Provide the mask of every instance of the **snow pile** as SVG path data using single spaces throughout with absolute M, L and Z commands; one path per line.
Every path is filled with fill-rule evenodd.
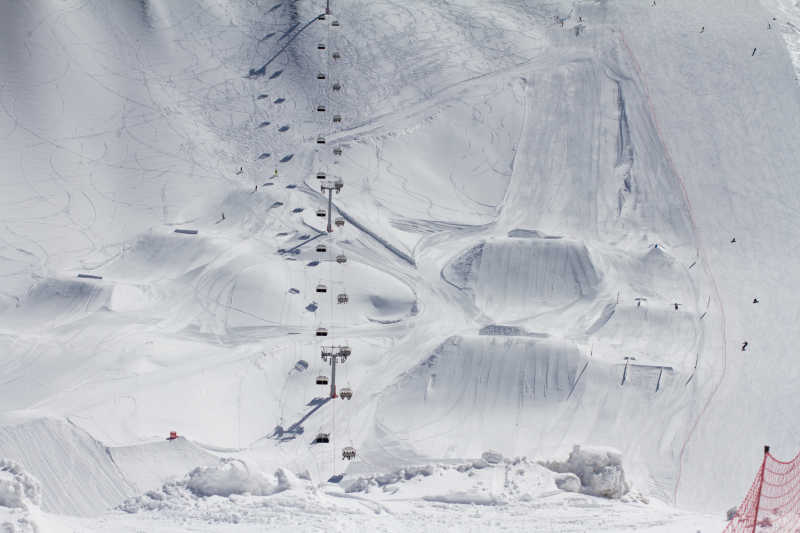
M 0 506 L 27 509 L 29 505 L 41 506 L 42 496 L 41 488 L 38 481 L 24 470 L 18 463 L 7 459 L 0 458 Z
M 263 496 L 288 489 L 290 483 L 286 472 L 280 469 L 275 472 L 275 483 L 259 472 L 251 472 L 246 463 L 238 459 L 222 459 L 219 465 L 204 467 L 197 467 L 189 473 L 186 487 L 197 496 L 220 496 L 227 497 L 233 494 L 249 494 Z
M 554 493 L 554 473 L 523 457 L 510 459 L 495 451 L 486 451 L 480 458 L 462 463 L 446 463 L 409 466 L 386 473 L 350 478 L 346 477 L 338 484 L 347 493 L 360 493 L 369 494 L 371 499 L 384 502 L 413 500 L 453 504 L 467 504 L 492 506 L 531 501 L 536 498 Z
M 435 465 L 426 465 L 422 466 L 415 466 L 398 469 L 388 473 L 364 477 L 360 477 L 343 483 L 346 493 L 361 492 L 369 492 L 370 487 L 377 487 L 381 488 L 395 484 L 402 481 L 408 481 L 420 476 L 426 477 L 433 475 L 437 468 Z
M 260 472 L 252 470 L 246 463 L 238 459 L 224 458 L 217 465 L 197 467 L 187 474 L 183 480 L 165 483 L 160 490 L 147 492 L 142 496 L 131 498 L 125 501 L 119 508 L 129 513 L 144 511 L 162 511 L 179 510 L 185 507 L 202 507 L 206 505 L 201 501 L 209 499 L 224 507 L 221 499 L 228 499 L 227 505 L 234 507 L 238 497 L 249 500 L 255 497 L 270 496 L 290 489 L 304 486 L 308 484 L 290 472 L 280 468 L 270 477 Z M 223 521 L 239 521 L 228 516 Z
M 562 476 L 556 480 L 557 486 L 563 490 L 577 492 L 576 488 L 586 494 L 616 499 L 622 498 L 630 489 L 625 477 L 620 452 L 612 449 L 599 447 L 583 447 L 575 445 L 566 462 L 551 461 L 540 463 L 544 466 L 556 472 L 564 474 L 572 474 L 581 482 L 577 488 L 573 476 Z
M 284 514 L 287 507 L 306 512 L 314 512 L 314 504 L 309 499 L 311 483 L 282 468 L 278 468 L 273 475 L 269 476 L 255 470 L 239 459 L 224 458 L 215 466 L 194 468 L 183 480 L 166 482 L 159 490 L 148 491 L 143 495 L 126 500 L 117 508 L 130 514 L 151 512 L 160 519 L 173 520 L 196 520 L 212 523 L 262 523 L 275 513 Z
M 42 493 L 40 485 L 37 479 L 25 471 L 21 465 L 8 459 L 0 458 L 0 532 L 22 533 L 29 531 L 34 532 L 39 531 L 37 524 L 30 515 L 32 511 L 37 514 L 42 500 Z

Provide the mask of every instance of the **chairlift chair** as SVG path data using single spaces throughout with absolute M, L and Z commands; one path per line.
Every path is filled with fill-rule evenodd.
M 337 20 L 335 20 L 330 24 L 334 27 L 339 27 L 340 25 L 339 21 Z
M 317 75 L 317 79 L 320 80 L 325 80 L 326 78 L 326 74 L 322 72 L 319 72 Z
M 317 285 L 316 290 L 317 293 L 325 293 L 327 292 L 327 288 L 326 285 L 320 283 L 320 284 Z
M 340 123 L 342 120 L 342 116 L 338 114 L 337 114 L 333 116 L 333 122 L 336 123 Z
M 345 255 L 343 254 L 339 254 L 336 258 L 336 262 L 340 264 L 343 264 L 347 262 L 347 259 Z
M 336 217 L 335 221 L 335 225 L 339 227 L 340 227 L 344 226 L 345 222 L 344 218 L 342 217 Z
M 332 88 L 334 91 L 338 91 L 341 90 L 341 85 L 339 82 L 335 82 L 332 87 Z
M 348 387 L 344 387 L 339 391 L 339 395 L 341 399 L 346 399 L 350 400 L 352 397 L 352 390 Z
M 326 111 L 326 107 L 323 105 L 318 105 L 317 107 L 317 111 L 320 112 L 324 112 Z
M 319 180 L 323 180 L 327 177 L 325 172 L 319 172 L 316 174 L 316 178 Z
M 317 328 L 316 332 L 316 336 L 327 336 L 328 334 L 328 330 L 325 328 L 319 327 L 321 328 Z
M 334 155 L 341 156 L 343 151 L 341 147 L 337 147 L 333 149 L 333 153 Z
M 337 51 L 336 51 L 332 53 L 332 58 L 335 59 L 340 59 L 341 56 L 339 52 Z
M 339 354 L 345 357 L 346 357 L 350 356 L 352 352 L 351 348 L 347 345 L 345 345 L 339 347 Z
M 341 293 L 337 295 L 337 302 L 340 304 L 344 304 L 348 303 L 349 299 L 348 295 L 345 293 Z
M 324 137 L 322 136 L 318 136 L 316 141 L 318 145 L 319 144 L 325 144 L 326 142 Z
M 316 210 L 316 216 L 319 217 L 326 217 L 327 215 L 326 210 L 324 209 L 320 209 Z
M 326 49 L 326 45 L 324 43 L 320 43 L 317 45 L 317 49 L 320 50 L 324 50 Z
M 356 449 L 350 446 L 348 446 L 343 449 L 342 454 L 343 459 L 351 460 L 355 458 L 356 456 Z
M 329 443 L 330 441 L 329 434 L 327 433 L 319 433 L 316 437 L 314 442 L 317 443 Z
M 325 20 L 326 18 L 325 14 L 321 14 L 318 16 L 318 20 Z
M 319 385 L 327 385 L 329 382 L 327 376 L 323 375 L 319 375 L 316 379 L 316 384 Z
M 327 250 L 327 248 L 325 244 L 318 244 L 316 247 L 316 251 L 322 253 L 326 252 Z

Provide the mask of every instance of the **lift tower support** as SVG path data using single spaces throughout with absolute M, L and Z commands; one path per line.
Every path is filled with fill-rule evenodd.
M 327 232 L 333 232 L 332 219 L 332 195 L 334 191 L 338 194 L 343 187 L 343 183 L 340 178 L 333 182 L 323 182 L 321 185 L 321 190 L 323 193 L 328 192 L 327 227 Z
M 349 346 L 321 346 L 321 357 L 324 362 L 329 362 L 331 366 L 330 397 L 334 399 L 337 398 L 336 387 L 336 366 L 337 362 L 344 363 L 351 353 Z

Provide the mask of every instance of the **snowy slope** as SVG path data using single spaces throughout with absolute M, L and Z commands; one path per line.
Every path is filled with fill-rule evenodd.
M 333 513 L 344 499 L 330 475 L 379 476 L 407 467 L 468 461 L 488 449 L 545 460 L 564 456 L 576 443 L 620 449 L 632 487 L 652 500 L 716 514 L 740 501 L 753 477 L 765 442 L 782 458 L 797 453 L 796 376 L 798 253 L 800 92 L 796 77 L 798 9 L 789 2 L 735 0 L 724 6 L 683 0 L 645 1 L 451 2 L 334 1 L 334 16 L 319 21 L 322 3 L 203 0 L 57 3 L 0 2 L 0 158 L 3 237 L 0 243 L 0 406 L 0 456 L 16 461 L 41 482 L 43 511 L 75 516 L 100 513 L 146 491 L 181 483 L 186 473 L 232 455 L 255 471 L 308 473 L 290 489 L 260 496 L 282 501 L 258 519 L 281 521 L 299 500 L 309 517 L 315 504 Z M 353 388 L 353 400 L 330 399 L 314 379 L 330 372 L 320 359 L 320 345 L 350 345 L 353 354 L 337 370 L 337 385 Z M 428 502 L 420 515 L 366 494 L 354 509 L 392 508 L 404 515 L 391 527 L 458 515 Z M 235 499 L 192 516 L 181 506 L 147 516 L 165 530 L 218 513 L 237 514 Z M 697 517 L 665 510 L 660 524 L 644 524 L 641 509 L 619 504 L 617 526 L 682 528 Z M 317 210 L 328 208 L 316 174 L 344 181 L 332 214 L 345 222 L 329 234 Z M 105 515 L 111 529 L 128 527 L 124 515 Z M 521 515 L 549 501 L 512 503 Z M 73 469 L 53 469 L 51 457 L 72 461 Z M 344 445 L 357 448 L 354 462 L 340 458 Z M 313 444 L 319 432 L 331 433 L 331 444 Z M 410 488 L 409 498 L 424 501 L 425 491 Z M 162 441 L 174 429 L 187 439 Z M 106 527 L 81 518 L 76 527 Z

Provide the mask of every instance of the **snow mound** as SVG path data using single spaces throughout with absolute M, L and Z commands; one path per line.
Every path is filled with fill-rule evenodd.
M 152 231 L 141 235 L 127 248 L 119 258 L 106 269 L 107 274 L 137 282 L 151 282 L 160 280 L 177 278 L 197 268 L 209 264 L 220 252 L 219 248 L 211 241 L 205 238 L 189 237 L 172 233 L 162 234 Z
M 27 509 L 30 504 L 41 506 L 42 498 L 41 488 L 38 480 L 26 472 L 21 465 L 11 460 L 0 458 L 0 506 Z
M 471 292 L 477 306 L 493 318 L 518 319 L 533 315 L 542 307 L 553 307 L 562 306 L 583 298 L 590 298 L 595 295 L 602 278 L 584 243 L 564 239 L 514 238 L 498 238 L 485 241 L 461 253 L 444 268 L 442 274 L 447 281 L 460 288 Z
M 187 474 L 182 480 L 165 483 L 159 490 L 148 491 L 144 495 L 128 499 L 120 505 L 119 509 L 128 513 L 155 512 L 161 517 L 189 516 L 210 522 L 233 523 L 259 521 L 258 514 L 271 507 L 283 505 L 271 499 L 287 490 L 311 487 L 309 482 L 282 468 L 278 468 L 271 477 L 256 471 L 239 459 L 223 458 L 214 466 L 196 468 Z M 290 497 L 294 502 L 296 497 Z
M 392 501 L 419 500 L 450 504 L 462 504 L 496 506 L 517 502 L 527 502 L 539 497 L 552 495 L 557 475 L 525 457 L 505 458 L 498 452 L 489 450 L 483 453 L 481 458 L 465 462 L 430 464 L 419 466 L 410 466 L 385 473 L 354 477 L 345 476 L 339 483 L 346 493 L 358 493 L 369 494 L 370 499 L 385 502 Z
M 65 323 L 77 318 L 81 318 L 107 305 L 111 295 L 110 288 L 96 282 L 90 282 L 74 279 L 47 278 L 40 281 L 31 288 L 21 302 L 19 308 L 11 310 L 7 317 L 13 324 L 18 324 L 22 321 L 30 322 L 35 326 L 41 326 L 42 321 Z
M 261 496 L 269 495 L 289 488 L 291 484 L 288 473 L 281 469 L 277 470 L 274 475 L 274 479 L 270 479 L 260 472 L 251 472 L 246 463 L 237 459 L 224 458 L 218 465 L 205 467 L 197 467 L 189 473 L 186 482 L 186 488 L 198 496 L 220 496 L 227 497 L 233 494 L 249 494 Z
M 555 472 L 574 474 L 580 481 L 580 491 L 586 494 L 614 499 L 620 499 L 629 491 L 630 487 L 626 481 L 620 452 L 612 449 L 599 447 L 583 447 L 575 445 L 566 462 L 551 461 L 540 463 Z M 574 487 L 574 482 L 562 477 L 559 487 L 563 490 L 569 490 Z

